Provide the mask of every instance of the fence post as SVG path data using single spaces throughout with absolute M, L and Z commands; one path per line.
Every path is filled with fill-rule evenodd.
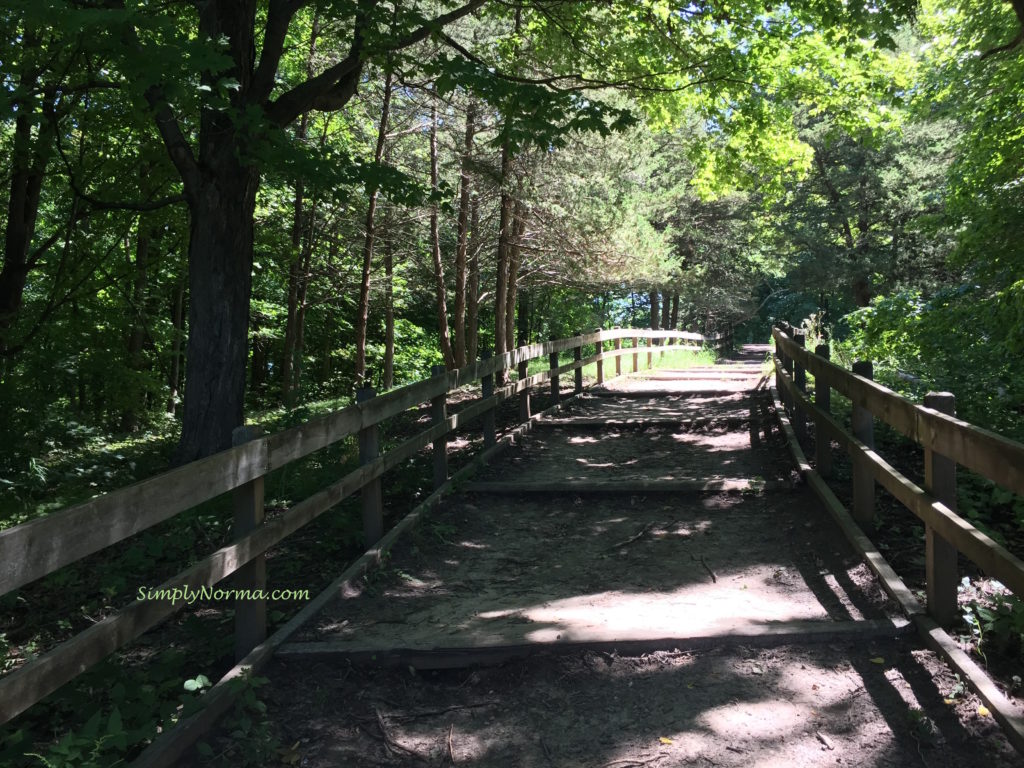
M 266 607 L 265 599 L 235 599 L 235 657 L 238 662 L 266 639 L 267 630 Z M 236 540 L 250 533 L 263 524 L 265 518 L 264 497 L 264 477 L 260 476 L 236 489 L 233 493 L 234 521 L 232 537 Z M 266 590 L 266 556 L 261 553 L 236 572 L 232 582 L 235 588 L 246 590 Z M 239 446 L 263 435 L 261 428 L 241 426 L 232 431 L 232 445 Z
M 621 354 L 616 354 L 615 359 L 615 373 L 616 377 L 621 376 L 622 371 L 621 358 Z M 613 341 L 614 350 L 618 351 L 622 349 L 622 338 L 615 338 Z
M 377 478 L 362 487 L 360 493 L 364 540 L 367 547 L 374 545 L 383 536 L 383 512 L 381 480 Z M 358 434 L 359 456 L 360 465 L 364 466 L 378 457 L 379 451 L 379 427 L 375 424 L 361 429 Z M 376 396 L 375 390 L 371 387 L 358 389 L 356 397 L 357 403 L 367 402 Z
M 941 625 L 948 626 L 958 617 L 957 599 L 959 578 L 957 549 L 943 538 L 930 526 L 926 525 L 926 565 L 927 605 L 929 613 Z M 957 507 L 956 463 L 926 447 L 925 452 L 925 487 L 931 495 L 955 512 Z M 955 399 L 953 394 L 948 392 L 929 392 L 924 399 L 925 406 L 949 415 L 955 415 Z
M 435 491 L 448 480 L 448 466 L 447 457 L 448 437 L 447 433 L 433 441 L 432 447 L 433 461 L 433 482 Z M 442 423 L 447 419 L 447 391 L 431 399 L 431 413 L 432 427 Z M 445 376 L 448 369 L 443 365 L 433 365 L 432 370 L 432 377 Z
M 519 422 L 524 423 L 531 418 L 531 409 L 530 388 L 527 386 L 520 391 L 519 396 Z M 518 378 L 520 382 L 528 377 L 528 361 L 523 360 L 518 363 L 517 368 Z
M 632 344 L 634 351 L 632 356 L 633 362 L 633 371 L 634 373 L 638 372 L 639 368 L 639 354 L 636 350 L 639 345 L 639 336 L 632 336 Z
M 583 390 L 583 374 L 582 365 L 574 370 L 574 394 L 580 394 Z M 573 353 L 574 361 L 579 364 L 582 359 L 582 342 L 573 348 Z M 576 334 L 577 338 L 581 338 L 583 334 L 583 330 L 578 330 Z
M 652 349 L 655 345 L 656 339 L 652 337 L 647 337 L 646 344 L 648 350 L 646 354 L 647 360 L 647 369 L 653 369 L 653 353 Z
M 793 407 L 793 414 L 794 430 L 799 442 L 806 443 L 807 433 L 806 415 L 799 404 L 796 398 L 794 398 Z M 794 381 L 800 392 L 806 394 L 806 372 L 804 364 L 794 361 Z M 796 329 L 793 338 L 798 347 L 806 348 L 806 332 L 802 329 Z
M 874 523 L 875 482 L 867 461 L 858 455 L 854 455 L 852 463 L 853 476 L 852 511 L 853 517 L 863 527 Z M 851 417 L 852 431 L 856 437 L 870 448 L 874 448 L 873 427 L 873 415 L 866 409 L 853 402 Z M 853 364 L 853 373 L 868 379 L 873 379 L 873 363 L 869 361 L 858 361 Z
M 819 424 L 815 429 L 815 462 L 818 473 L 823 477 L 830 477 L 832 473 L 831 437 Z M 830 386 L 823 377 L 815 376 L 815 403 L 823 412 L 830 413 Z M 828 344 L 816 345 L 815 355 L 830 360 L 830 348 Z
M 784 369 L 791 381 L 794 381 L 794 375 L 793 360 L 788 354 L 784 353 L 782 355 Z M 794 405 L 793 399 L 789 394 L 787 390 L 783 397 L 783 401 L 788 411 L 792 414 Z M 784 326 L 784 330 L 787 336 L 794 341 L 793 327 L 787 323 Z
M 775 387 L 780 399 L 784 402 L 781 368 L 779 362 L 782 358 L 782 353 L 781 346 L 776 339 L 776 345 L 775 357 L 773 360 L 773 367 L 775 371 Z M 781 332 L 781 326 L 777 325 L 773 327 L 777 331 Z
M 559 354 L 557 351 L 549 352 L 549 367 L 552 372 L 551 377 L 551 394 L 556 404 L 560 401 L 560 390 L 559 375 L 555 372 L 559 366 Z M 549 342 L 556 341 L 555 337 L 550 337 Z
M 482 417 L 483 440 L 485 449 L 496 444 L 496 427 L 495 408 L 486 410 Z M 494 396 L 494 372 L 483 375 L 481 382 L 481 398 L 485 400 Z M 480 357 L 483 363 L 493 358 L 490 350 L 481 350 Z M 529 395 L 527 393 L 527 405 Z
M 600 337 L 602 329 L 600 328 L 595 328 L 594 332 L 599 335 L 598 341 L 595 344 L 595 354 L 599 356 L 596 362 L 596 381 L 597 385 L 602 385 L 604 382 L 603 361 L 600 357 L 604 351 L 603 341 Z

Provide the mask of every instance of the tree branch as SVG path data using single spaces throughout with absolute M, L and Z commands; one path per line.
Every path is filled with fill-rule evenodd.
M 140 212 L 156 210 L 185 200 L 184 195 L 175 195 L 144 201 L 104 201 L 90 195 L 81 188 L 76 179 L 62 142 L 56 113 L 51 105 L 44 105 L 44 110 L 51 123 L 54 133 L 56 149 L 66 170 L 70 187 L 76 196 L 88 203 L 94 210 L 122 210 Z
M 201 180 L 199 165 L 185 136 L 159 84 L 153 84 L 145 90 L 144 97 L 152 110 L 156 125 L 172 162 L 180 174 L 184 188 L 184 199 L 189 203 L 198 196 Z M 133 25 L 127 25 L 124 32 L 124 40 L 139 53 L 143 51 L 137 31 Z
M 271 0 L 269 7 L 262 48 L 258 65 L 253 77 L 250 100 L 253 103 L 263 103 L 273 90 L 275 77 L 283 52 L 289 26 L 297 11 L 307 4 L 309 0 Z
M 287 125 L 304 112 L 314 109 L 321 111 L 336 111 L 345 106 L 355 93 L 364 60 L 371 55 L 377 55 L 406 48 L 424 40 L 445 26 L 471 13 L 484 5 L 488 0 L 473 0 L 458 8 L 434 18 L 406 36 L 390 42 L 379 49 L 367 50 L 365 45 L 370 12 L 378 0 L 360 0 L 354 26 L 352 45 L 346 57 L 320 74 L 301 83 L 282 95 L 267 107 L 266 114 L 271 121 L 280 127 Z

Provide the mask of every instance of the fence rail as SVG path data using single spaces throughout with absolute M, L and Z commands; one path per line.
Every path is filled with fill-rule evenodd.
M 574 392 L 582 391 L 582 367 L 596 363 L 598 383 L 604 381 L 604 362 L 614 360 L 616 376 L 623 372 L 621 358 L 632 355 L 632 371 L 640 369 L 640 353 L 647 353 L 649 366 L 654 355 L 705 344 L 721 352 L 731 341 L 731 332 L 707 337 L 693 333 L 639 329 L 610 329 L 526 346 L 492 357 L 376 396 L 371 389 L 361 391 L 355 404 L 278 433 L 264 436 L 246 427 L 236 431 L 237 445 L 220 453 L 22 525 L 0 531 L 0 595 L 4 595 L 229 491 L 235 507 L 235 540 L 166 581 L 160 588 L 212 586 L 234 574 L 239 589 L 263 589 L 266 583 L 265 552 L 348 497 L 360 491 L 366 545 L 373 546 L 384 534 L 380 477 L 433 444 L 435 488 L 447 480 L 447 440 L 455 430 L 481 418 L 485 449 L 495 444 L 494 410 L 504 401 L 518 394 L 522 422 L 530 417 L 530 389 L 550 380 L 557 400 L 560 376 L 574 371 Z M 182 602 L 138 600 L 0 679 L 0 725 L 183 608 Z M 267 473 L 354 435 L 359 438 L 361 466 L 271 520 L 264 520 L 263 483 Z M 379 425 L 384 421 L 428 401 L 431 405 L 432 425 L 383 454 L 379 454 Z M 243 658 L 266 639 L 266 605 L 240 602 L 236 608 L 236 658 Z M 447 415 L 447 396 L 456 389 L 479 382 L 482 396 L 456 414 Z M 549 356 L 551 368 L 525 377 L 528 361 Z M 494 377 L 518 368 L 521 378 L 495 390 Z M 572 350 L 574 361 L 559 365 L 558 354 Z M 594 354 L 582 357 L 583 346 L 594 346 Z
M 940 623 L 949 624 L 957 615 L 957 552 L 961 552 L 985 572 L 1005 584 L 1017 597 L 1024 597 L 1024 561 L 956 513 L 955 469 L 958 464 L 1014 492 L 1024 495 L 1024 445 L 954 417 L 954 397 L 949 393 L 929 393 L 924 405 L 916 404 L 872 380 L 872 367 L 868 361 L 855 362 L 853 372 L 829 362 L 827 346 L 807 351 L 801 331 L 786 325 L 774 328 L 776 386 L 791 415 L 797 435 L 806 434 L 806 419 L 814 423 L 818 472 L 827 477 L 831 472 L 831 445 L 834 440 L 850 455 L 853 469 L 852 515 L 863 526 L 874 522 L 874 483 L 880 485 L 925 523 L 928 612 Z M 907 477 L 876 452 L 873 439 L 873 420 L 877 418 L 921 446 L 925 452 L 925 479 L 924 488 Z M 849 399 L 853 408 L 850 430 L 843 426 L 830 413 L 830 392 L 832 388 Z M 807 395 L 805 374 L 814 376 L 814 402 Z

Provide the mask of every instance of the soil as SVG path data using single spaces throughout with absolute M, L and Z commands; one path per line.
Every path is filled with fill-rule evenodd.
M 992 719 L 941 662 L 906 635 L 867 633 L 857 639 L 834 639 L 828 632 L 748 643 L 744 638 L 770 627 L 858 628 L 892 621 L 897 611 L 806 489 L 785 491 L 697 494 L 458 494 L 393 549 L 384 568 L 343 591 L 299 637 L 290 652 L 269 666 L 266 725 L 281 748 L 264 764 L 391 766 L 713 766 L 1012 766 L 1021 762 Z M 765 433 L 759 421 L 730 429 L 712 420 L 693 430 L 683 423 L 695 413 L 759 415 L 763 409 L 753 388 L 764 349 L 753 349 L 719 381 L 704 372 L 613 381 L 610 388 L 677 393 L 674 399 L 586 397 L 558 416 L 678 419 L 678 425 L 573 429 L 564 426 L 536 430 L 484 474 L 503 481 L 705 477 L 787 479 L 793 471 L 777 432 Z M 531 656 L 478 667 L 470 653 L 458 664 L 458 650 L 531 647 Z M 615 643 L 657 639 L 663 649 L 633 656 L 615 652 Z M 417 660 L 446 648 L 448 669 L 431 671 Z
M 630 766 L 926 766 L 960 768 L 1013 766 L 1021 764 L 990 717 L 979 717 L 976 701 L 968 697 L 948 706 L 942 698 L 957 682 L 931 654 L 902 644 L 790 646 L 769 649 L 735 648 L 692 652 L 681 650 L 630 657 L 588 652 L 509 663 L 499 667 L 420 673 L 410 669 L 339 668 L 335 665 L 276 662 L 268 712 L 287 754 L 307 768 L 334 766 L 487 766 L 491 768 L 561 767 L 626 768 Z

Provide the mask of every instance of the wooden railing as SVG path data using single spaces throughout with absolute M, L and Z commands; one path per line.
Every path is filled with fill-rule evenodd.
M 251 428 L 236 429 L 235 447 L 117 491 L 0 532 L 0 595 L 4 595 L 227 492 L 232 492 L 235 511 L 234 541 L 167 580 L 159 589 L 211 587 L 232 574 L 235 589 L 264 590 L 266 583 L 265 552 L 346 498 L 360 491 L 366 545 L 378 543 L 383 533 L 381 478 L 431 444 L 435 489 L 448 481 L 447 440 L 456 429 L 481 419 L 485 450 L 496 444 L 495 407 L 518 394 L 520 421 L 530 419 L 530 389 L 549 380 L 556 401 L 561 393 L 560 376 L 574 372 L 574 393 L 583 391 L 582 367 L 596 363 L 597 383 L 604 382 L 604 363 L 614 361 L 616 376 L 623 372 L 622 358 L 632 357 L 632 371 L 640 369 L 640 355 L 646 353 L 649 367 L 655 354 L 706 343 L 721 344 L 723 338 L 669 331 L 616 328 L 522 347 L 496 358 L 486 358 L 458 370 L 436 370 L 431 378 L 378 395 L 371 390 L 360 391 L 356 404 L 279 433 L 264 436 Z M 184 602 L 138 600 L 0 679 L 0 724 L 8 721 L 140 635 L 182 609 Z M 268 473 L 351 436 L 358 436 L 360 467 L 272 519 L 264 520 L 263 483 Z M 261 601 L 238 601 L 235 619 L 236 656 L 242 665 L 266 639 L 266 607 Z M 384 454 L 379 453 L 379 423 L 427 401 L 431 404 L 432 425 Z M 447 413 L 447 397 L 454 389 L 480 383 L 481 397 L 452 416 Z M 549 356 L 550 368 L 531 376 L 526 375 L 529 361 Z M 496 390 L 495 378 L 515 368 L 520 378 Z M 559 354 L 572 350 L 573 362 L 559 364 Z M 584 358 L 582 348 L 593 344 L 596 352 Z
M 806 349 L 803 332 L 790 326 L 774 327 L 776 384 L 781 398 L 790 413 L 798 437 L 806 435 L 808 418 L 815 426 L 816 471 L 825 478 L 832 474 L 831 445 L 834 440 L 850 455 L 852 463 L 852 515 L 863 527 L 873 523 L 876 481 L 925 523 L 926 535 L 927 610 L 940 623 L 946 624 L 957 617 L 957 552 L 961 552 L 988 575 L 999 580 L 1019 597 L 1024 597 L 1024 562 L 956 513 L 956 465 L 960 465 L 1016 493 L 1024 495 L 1024 445 L 956 418 L 954 399 L 951 393 L 929 393 L 920 406 L 873 381 L 871 361 L 854 362 L 852 373 L 830 362 L 828 345 L 820 345 L 812 353 Z M 924 488 L 918 485 L 875 452 L 873 427 L 875 417 L 924 448 L 925 464 Z M 830 393 L 833 389 L 852 401 L 851 430 L 847 430 L 830 413 Z M 806 394 L 806 374 L 814 376 L 814 403 Z

